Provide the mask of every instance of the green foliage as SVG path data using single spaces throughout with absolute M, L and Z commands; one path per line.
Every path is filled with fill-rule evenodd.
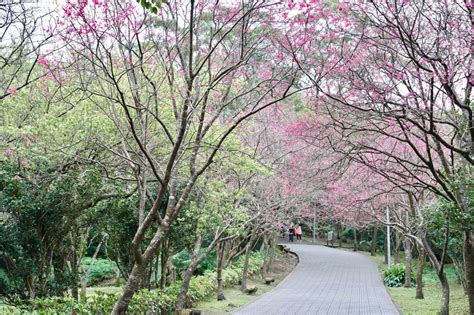
M 207 271 L 204 275 L 196 276 L 191 279 L 189 289 L 187 295 L 187 305 L 191 305 L 196 302 L 203 300 L 212 295 L 215 289 L 216 283 L 216 276 L 215 272 Z
M 144 8 L 151 11 L 152 13 L 157 14 L 158 10 L 161 8 L 162 4 L 167 3 L 167 0 L 137 0 L 141 5 Z
M 105 293 L 97 290 L 95 295 L 89 297 L 84 301 L 79 302 L 70 297 L 61 297 L 39 298 L 22 305 L 16 309 L 7 310 L 6 314 L 18 314 L 20 310 L 25 313 L 30 313 L 35 312 L 41 314 L 70 314 L 74 311 L 77 314 L 106 314 L 110 313 L 119 296 L 119 293 Z M 172 312 L 180 287 L 176 284 L 165 289 L 147 290 L 141 290 L 136 293 L 130 303 L 128 309 L 130 314 L 143 314 L 147 312 L 157 313 L 161 310 L 167 313 Z
M 8 295 L 12 294 L 12 288 L 14 287 L 7 273 L 2 269 L 0 269 L 0 292 L 3 292 Z
M 74 311 L 78 314 L 106 314 L 110 313 L 120 293 L 105 293 L 100 291 L 96 291 L 96 295 L 89 296 L 85 301 L 78 302 L 69 297 L 62 297 L 40 298 L 32 300 L 25 304 L 23 304 L 18 308 L 26 313 L 37 312 L 41 314 L 66 314 Z M 180 288 L 180 281 L 164 289 L 144 290 L 138 291 L 133 297 L 129 305 L 128 312 L 132 314 L 159 313 L 161 310 L 168 314 L 173 311 Z M 192 305 L 198 301 L 202 301 L 210 296 L 215 292 L 216 282 L 216 275 L 215 271 L 208 270 L 202 275 L 194 276 L 191 280 L 187 298 L 188 305 Z M 243 255 L 233 264 L 224 270 L 223 274 L 224 282 L 224 286 L 232 286 L 237 284 L 242 273 L 243 263 Z M 255 252 L 251 254 L 249 262 L 249 273 L 253 274 L 259 271 L 264 259 L 263 253 Z M 15 309 L 10 312 L 6 311 L 7 314 L 18 314 L 19 309 Z
M 351 239 L 351 241 L 354 237 L 353 229 L 351 228 L 346 228 L 342 231 L 341 236 L 345 239 Z
M 192 305 L 198 301 L 201 301 L 207 298 L 215 292 L 216 278 L 216 272 L 208 270 L 203 275 L 194 277 L 191 280 L 187 298 L 187 304 Z M 238 284 L 243 271 L 243 266 L 244 256 L 240 256 L 234 263 L 223 271 L 223 278 L 224 288 Z M 259 271 L 264 261 L 264 257 L 263 253 L 258 252 L 254 252 L 250 255 L 248 270 L 250 275 Z
M 176 269 L 177 275 L 182 275 L 189 265 L 191 261 L 191 254 L 186 250 L 179 253 L 173 257 L 173 264 Z M 195 274 L 202 275 L 208 271 L 214 271 L 216 267 L 216 254 L 217 253 L 213 252 L 205 258 L 198 266 L 195 271 Z M 201 252 L 205 251 L 205 249 L 202 249 Z
M 90 286 L 94 285 L 107 279 L 113 278 L 115 276 L 117 269 L 115 264 L 109 260 L 99 258 L 95 260 L 88 278 L 87 281 L 87 285 Z M 86 273 L 88 269 L 89 270 L 92 259 L 91 257 L 84 257 L 81 262 L 82 268 Z
M 211 254 L 199 264 L 195 272 L 195 274 L 196 274 L 200 275 L 205 273 L 207 271 L 211 271 L 215 270 L 216 266 L 216 254 L 217 253 L 213 252 Z
M 424 269 L 423 278 L 424 283 L 431 285 L 434 284 L 439 284 L 440 282 L 439 278 L 436 271 L 430 266 Z M 449 282 L 456 282 L 457 280 L 456 274 L 456 270 L 454 266 L 450 264 L 451 265 L 445 265 L 444 270 L 446 276 Z
M 360 251 L 364 251 L 369 252 L 371 251 L 371 241 L 370 241 L 363 240 L 358 243 L 358 248 Z
M 394 301 L 404 314 L 416 315 L 439 314 L 440 302 L 440 297 L 442 294 L 442 290 L 440 285 L 428 285 L 423 288 L 424 294 L 424 299 L 415 299 L 416 288 L 389 288 L 390 295 Z M 450 314 L 454 314 L 458 315 L 465 314 L 469 314 L 469 309 L 468 300 L 461 286 L 460 286 L 455 283 L 450 283 L 450 303 L 449 308 Z
M 45 176 L 41 181 L 29 179 L 30 175 L 27 170 L 20 169 L 6 161 L 0 163 L 0 207 L 3 211 L 0 228 L 0 270 L 2 270 L 2 285 L 10 282 L 8 289 L 0 291 L 1 295 L 5 298 L 17 297 L 26 298 L 33 292 L 37 296 L 61 295 L 74 283 L 75 279 L 67 259 L 73 255 L 74 245 L 74 240 L 71 236 L 75 229 L 78 217 L 84 209 L 86 204 L 96 193 L 101 191 L 97 173 L 92 169 L 83 173 L 73 171 L 69 174 L 54 174 L 50 178 L 48 172 L 44 172 Z
M 138 225 L 138 221 L 132 209 L 135 209 L 139 198 L 135 195 L 130 198 L 124 199 L 114 199 L 103 202 L 96 206 L 90 214 L 88 220 L 96 222 L 92 225 L 94 233 L 106 232 L 108 236 L 107 249 L 108 258 L 117 263 L 122 271 L 129 272 L 132 268 L 132 262 L 129 253 L 129 245 L 132 240 Z
M 389 287 L 402 287 L 405 281 L 405 266 L 402 264 L 395 264 L 397 265 L 392 265 L 389 269 L 384 271 L 384 284 Z M 412 285 L 416 282 L 415 276 L 416 275 L 412 273 L 411 277 L 411 281 Z

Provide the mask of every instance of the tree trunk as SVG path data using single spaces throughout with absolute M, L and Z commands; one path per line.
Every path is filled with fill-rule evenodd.
M 469 304 L 469 313 L 474 315 L 474 233 L 472 230 L 464 231 L 464 242 L 463 247 L 464 261 L 466 284 L 466 290 L 468 298 Z
M 81 294 L 80 292 L 81 299 L 85 300 L 86 298 L 87 280 L 91 272 L 97 256 L 100 250 L 100 248 L 104 240 L 104 236 L 101 241 L 96 248 L 96 249 L 91 260 L 90 266 L 89 267 L 86 273 L 82 276 L 80 281 L 81 285 Z
M 154 286 L 155 288 L 159 288 L 159 269 L 161 268 L 160 263 L 160 256 L 158 253 L 155 258 L 155 266 L 154 283 L 155 281 Z
M 388 264 L 388 256 L 387 239 L 387 233 L 384 233 L 384 263 L 387 264 Z
M 265 234 L 263 240 L 264 253 L 265 253 L 264 257 L 264 261 L 262 266 L 261 269 L 261 274 L 262 278 L 265 278 L 269 270 L 270 252 L 270 244 L 269 239 L 267 234 Z
M 241 291 L 243 292 L 246 290 L 247 286 L 248 271 L 249 259 L 251 251 L 253 240 L 252 236 L 251 238 L 247 244 L 246 245 L 244 260 L 242 276 L 241 283 Z
M 338 232 L 337 236 L 338 240 L 338 247 L 341 248 L 342 248 L 342 223 L 338 223 Z
M 160 288 L 162 289 L 166 288 L 167 282 L 167 264 L 169 255 L 168 242 L 164 240 L 161 252 L 160 265 L 161 263 L 161 271 Z
M 223 290 L 223 268 L 224 258 L 225 242 L 220 242 L 218 246 L 217 253 L 217 264 L 216 268 L 217 282 L 217 300 L 220 301 L 225 300 L 225 298 Z
M 157 282 L 157 277 L 159 266 L 159 255 L 161 246 L 161 242 L 159 246 L 158 245 L 157 253 L 151 261 L 150 264 L 150 268 L 149 273 L 147 277 L 147 287 L 150 291 L 153 287 L 153 279 L 155 282 L 154 286 L 157 288 L 158 287 Z
M 114 315 L 121 315 L 126 313 L 130 301 L 135 293 L 139 288 L 142 281 L 146 273 L 148 265 L 155 255 L 160 247 L 162 241 L 169 230 L 169 225 L 165 224 L 161 224 L 157 233 L 153 238 L 144 253 L 139 255 L 135 260 L 134 265 L 121 295 L 117 301 L 111 313 Z
M 441 315 L 448 315 L 449 313 L 449 299 L 450 297 L 449 284 L 444 272 L 445 271 L 443 271 L 438 274 L 442 287 L 442 303 L 441 307 L 440 312 Z
M 462 286 L 465 294 L 467 295 L 467 284 L 465 274 L 464 263 L 463 259 L 460 259 L 456 257 L 450 257 L 452 258 L 456 273 L 456 276 L 458 284 Z
M 142 282 L 142 288 L 147 288 L 149 291 L 151 288 L 151 281 L 153 273 L 153 266 L 154 268 L 153 260 L 149 265 L 149 269 L 143 281 Z
M 133 268 L 130 274 L 126 285 L 124 288 L 122 295 L 117 302 L 114 307 L 111 314 L 116 315 L 121 315 L 126 314 L 127 309 L 130 302 L 135 292 L 140 288 L 140 284 L 146 272 L 146 264 L 144 263 L 139 264 L 135 263 Z
M 77 302 L 79 299 L 79 295 L 77 283 L 78 275 L 78 264 L 77 251 L 76 246 L 74 246 L 73 251 L 71 266 L 71 269 L 73 276 L 74 281 L 73 284 L 71 291 L 72 296 Z
M 399 264 L 400 262 L 400 256 L 401 240 L 401 236 L 399 232 L 397 231 L 395 231 L 395 245 L 394 262 L 395 264 Z M 411 250 L 410 248 L 410 252 L 411 254 Z
M 426 240 L 426 237 L 423 232 L 421 238 L 426 252 L 433 268 L 437 271 L 437 275 L 440 281 L 442 288 L 442 295 L 440 311 L 440 315 L 449 315 L 449 285 L 448 281 L 444 272 L 444 262 L 442 258 L 440 262 Z M 445 242 L 445 249 L 447 244 L 448 239 L 446 237 Z M 443 257 L 445 253 L 443 249 Z
M 176 281 L 176 271 L 174 267 L 173 261 L 173 257 L 171 254 L 168 258 L 168 262 L 169 278 L 171 284 L 174 284 Z
M 419 245 L 417 246 L 418 256 L 418 262 L 416 278 L 416 299 L 424 299 L 423 288 L 423 272 L 426 259 L 426 255 L 424 249 Z
M 192 255 L 191 262 L 186 271 L 183 277 L 183 281 L 176 303 L 176 309 L 178 310 L 182 309 L 186 307 L 186 296 L 189 289 L 190 282 L 194 272 L 202 259 L 199 254 L 201 247 L 202 243 L 202 239 L 200 234 L 198 234 L 195 241 L 194 248 Z
M 268 270 L 266 271 L 270 271 L 269 270 L 273 265 L 275 257 L 275 254 L 277 242 L 277 235 L 272 232 L 270 240 L 270 259 L 268 265 Z
M 357 251 L 358 249 L 358 244 L 357 231 L 355 227 L 353 228 L 354 238 L 353 251 Z
M 376 225 L 374 225 L 373 230 L 371 246 L 371 256 L 376 256 L 377 244 L 377 239 L 378 229 Z
M 412 247 L 410 239 L 409 240 L 406 236 L 405 239 L 404 245 L 405 263 L 405 276 L 404 287 L 406 288 L 410 288 L 411 286 L 411 273 L 412 267 L 411 269 L 412 253 Z
M 145 216 L 146 196 L 147 185 L 147 181 L 146 172 L 143 172 L 142 176 L 138 175 L 139 189 L 139 205 L 137 211 L 137 217 L 139 225 L 139 227 L 143 223 Z

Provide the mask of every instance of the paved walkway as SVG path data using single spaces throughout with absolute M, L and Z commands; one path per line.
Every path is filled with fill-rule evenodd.
M 329 248 L 322 246 L 298 244 L 291 244 L 290 249 L 298 254 L 300 261 L 291 274 L 274 289 L 260 298 L 238 310 L 233 314 L 240 315 L 283 314 L 287 315 L 320 314 L 399 314 L 391 300 L 383 284 L 376 265 L 369 257 L 348 251 Z

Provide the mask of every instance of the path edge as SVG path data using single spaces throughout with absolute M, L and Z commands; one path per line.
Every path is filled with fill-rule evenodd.
M 272 289 L 269 291 L 263 294 L 259 297 L 253 301 L 244 305 L 241 306 L 232 312 L 232 314 L 236 313 L 237 312 L 243 308 L 254 303 L 259 300 L 264 296 L 269 293 L 270 293 L 281 285 L 285 282 L 286 282 L 289 277 L 294 271 L 298 266 L 300 262 L 300 258 L 298 254 L 290 249 L 291 248 L 287 247 L 285 243 L 280 243 L 276 245 L 281 248 L 282 252 L 286 252 L 295 256 L 297 260 L 297 262 L 292 271 L 286 275 L 286 277 Z

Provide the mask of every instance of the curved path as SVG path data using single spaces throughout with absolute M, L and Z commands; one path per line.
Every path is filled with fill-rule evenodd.
M 274 289 L 253 302 L 237 310 L 234 314 L 240 315 L 283 314 L 287 315 L 318 314 L 399 314 L 383 284 L 376 265 L 369 257 L 348 251 L 334 249 L 322 246 L 297 244 L 290 244 L 291 250 L 298 254 L 300 261 L 294 270 Z

